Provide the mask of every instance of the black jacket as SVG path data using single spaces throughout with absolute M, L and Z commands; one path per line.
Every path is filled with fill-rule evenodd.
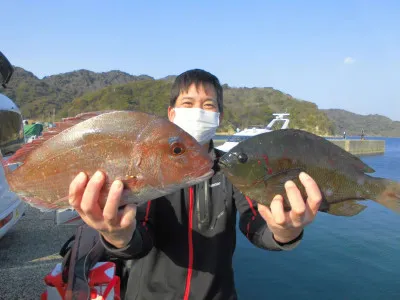
M 234 283 L 232 260 L 236 244 L 236 222 L 237 210 L 240 215 L 239 228 L 249 241 L 258 247 L 270 250 L 289 250 L 297 246 L 301 237 L 294 243 L 283 245 L 278 244 L 273 238 L 265 222 L 258 212 L 256 203 L 246 197 L 237 190 L 218 169 L 215 163 L 216 172 L 214 176 L 206 182 L 176 192 L 167 196 L 150 201 L 137 207 L 137 228 L 128 246 L 122 249 L 115 248 L 102 239 L 109 255 L 117 258 L 128 259 L 134 259 L 127 284 L 126 299 L 158 299 L 162 300 L 193 299 L 237 299 Z M 217 158 L 222 154 L 215 149 Z

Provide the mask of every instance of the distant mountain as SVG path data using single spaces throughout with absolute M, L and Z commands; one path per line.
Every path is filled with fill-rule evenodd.
M 170 81 L 168 82 L 173 82 L 176 78 L 178 76 L 174 75 L 169 75 L 167 76 L 159 79 L 161 80 Z
M 25 118 L 37 119 L 43 121 L 50 120 L 54 110 L 57 119 L 68 116 L 72 116 L 85 111 L 108 109 L 120 109 L 139 110 L 165 116 L 169 102 L 170 88 L 177 75 L 170 75 L 157 80 L 147 75 L 136 76 L 116 70 L 98 73 L 83 69 L 61 74 L 49 76 L 40 79 L 30 72 L 15 66 L 15 72 L 6 90 L 0 90 L 16 102 L 21 109 Z M 344 130 L 350 135 L 354 134 L 359 135 L 363 128 L 366 135 L 377 135 L 400 136 L 400 124 L 382 116 L 362 116 L 342 110 L 320 110 L 314 103 L 297 99 L 292 96 L 270 87 L 260 88 L 235 88 L 223 83 L 224 93 L 224 120 L 219 131 L 232 133 L 236 128 L 242 128 L 254 125 L 265 125 L 273 118 L 272 113 L 277 112 L 285 112 L 290 113 L 290 127 L 304 129 L 320 135 L 327 135 L 342 134 Z
M 65 104 L 62 109 L 58 112 L 58 116 L 62 117 L 73 116 L 82 112 L 116 109 L 127 110 L 136 110 L 153 113 L 157 115 L 166 116 L 166 112 L 169 102 L 169 91 L 172 83 L 162 80 L 142 80 L 119 85 L 112 85 L 92 92 L 88 92 L 74 99 L 69 103 Z
M 400 137 L 400 122 L 391 120 L 391 119 L 381 115 L 376 114 L 364 115 L 357 114 L 343 110 L 339 109 L 323 109 L 322 111 L 334 122 L 335 126 L 335 132 L 340 135 L 345 131 L 347 135 L 360 135 L 363 129 L 365 135 L 370 136 L 385 136 Z
M 43 81 L 49 85 L 66 92 L 72 96 L 72 98 L 82 95 L 84 93 L 97 90 L 114 84 L 120 84 L 142 80 L 152 80 L 153 78 L 146 75 L 134 76 L 127 73 L 115 70 L 107 72 L 97 73 L 83 69 L 62 74 L 49 76 L 43 78 Z
M 65 104 L 70 102 L 75 98 L 80 96 L 87 92 L 97 90 L 112 85 L 144 80 L 152 80 L 152 77 L 145 75 L 135 76 L 119 71 L 113 71 L 98 73 L 86 70 L 80 70 L 46 77 L 40 79 L 30 72 L 19 67 L 15 67 L 15 72 L 8 85 L 8 89 L 0 91 L 16 102 L 18 104 L 26 118 L 45 118 L 55 109 L 56 112 L 62 109 Z

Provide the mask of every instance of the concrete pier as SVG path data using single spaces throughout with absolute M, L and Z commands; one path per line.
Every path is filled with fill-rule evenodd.
M 342 148 L 348 152 L 355 155 L 359 156 L 368 155 L 377 155 L 384 154 L 385 150 L 385 140 L 359 140 L 345 139 L 347 140 L 341 139 L 327 139 L 331 142 Z M 217 146 L 221 145 L 225 143 L 226 139 L 219 139 L 214 141 L 214 145 Z
M 385 150 L 385 141 L 383 140 L 350 140 L 352 139 L 344 140 L 339 140 L 327 139 L 331 142 L 339 146 L 348 152 L 349 152 L 355 155 L 371 155 L 384 154 Z

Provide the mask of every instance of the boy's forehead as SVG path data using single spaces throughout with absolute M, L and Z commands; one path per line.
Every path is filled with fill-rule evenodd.
M 216 99 L 217 98 L 216 91 L 213 85 L 208 83 L 198 83 L 197 85 L 194 83 L 192 83 L 188 88 L 187 90 L 183 89 L 180 90 L 180 96 L 198 94 L 204 94 L 210 97 Z

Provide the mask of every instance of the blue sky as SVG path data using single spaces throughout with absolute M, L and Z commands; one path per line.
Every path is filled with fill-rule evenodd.
M 1 1 L 0 50 L 7 55 L 12 63 L 34 73 L 39 77 L 83 69 L 99 72 L 118 69 L 134 75 L 145 74 L 158 78 L 173 74 L 178 74 L 190 68 L 203 68 L 217 75 L 221 81 L 231 86 L 272 87 L 298 98 L 314 102 L 321 108 L 340 108 L 362 114 L 381 114 L 400 122 L 400 1 L 329 1 L 131 1 L 71 1 Z

